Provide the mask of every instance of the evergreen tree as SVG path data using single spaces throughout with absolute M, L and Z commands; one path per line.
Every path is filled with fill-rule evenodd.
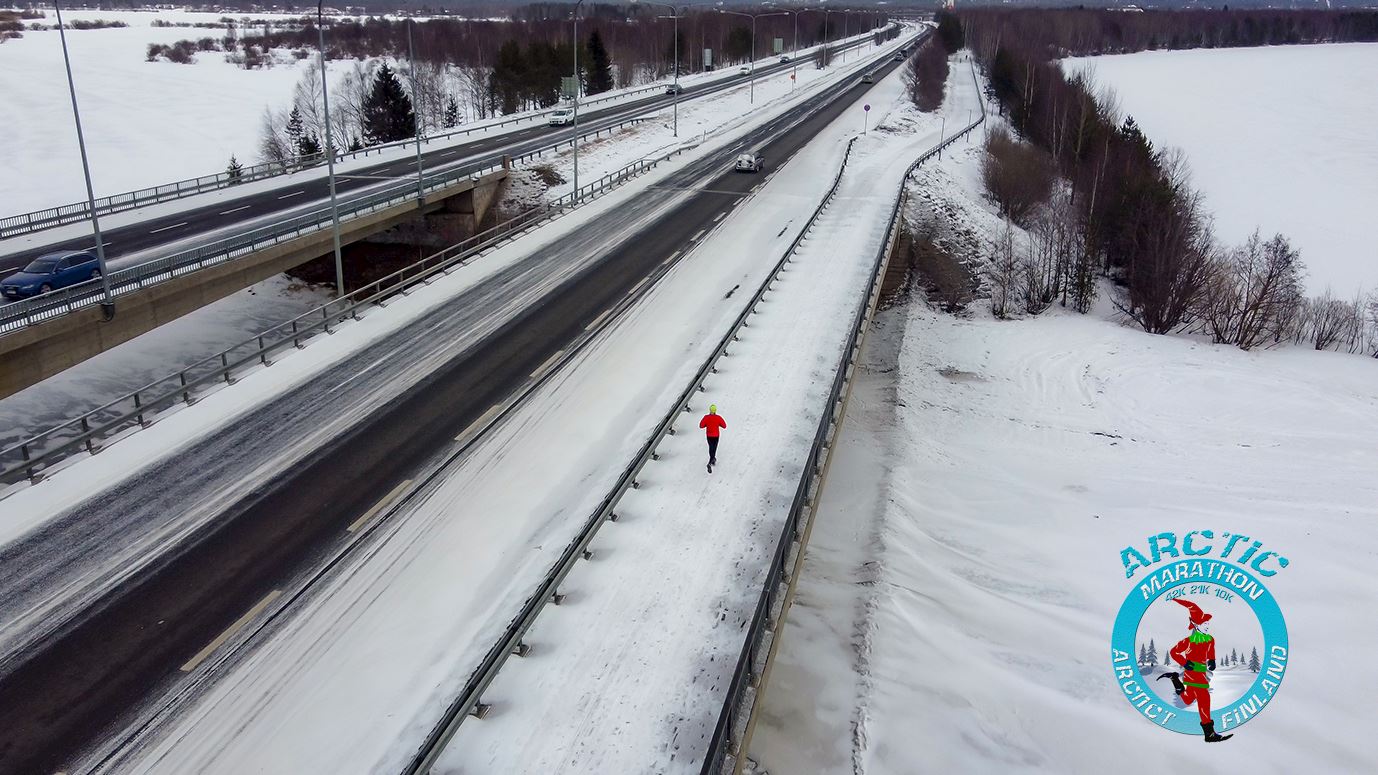
M 415 116 L 411 101 L 388 64 L 384 62 L 378 69 L 371 89 L 363 102 L 363 119 L 364 139 L 370 144 L 391 143 L 411 137 L 415 134 Z
M 1155 665 L 1157 662 L 1157 653 L 1155 644 L 1153 639 L 1151 639 L 1147 650 L 1147 661 L 1149 665 Z
M 527 64 L 518 42 L 508 39 L 499 49 L 496 62 L 493 68 L 490 88 L 494 99 L 503 114 L 509 114 L 517 111 L 520 106 L 527 73 Z
M 226 169 L 226 174 L 231 181 L 237 181 L 242 177 L 243 171 L 243 165 L 238 162 L 236 157 L 233 154 Z
M 444 113 L 443 123 L 446 128 L 453 128 L 459 124 L 459 105 L 454 95 L 449 95 L 447 101 Z
M 291 151 L 298 155 L 302 155 L 300 150 L 305 133 L 302 115 L 298 107 L 294 106 L 291 111 L 288 118 L 285 129 Z
M 1164 654 L 1164 659 L 1163 666 L 1170 666 L 1172 663 L 1171 658 L 1170 651 L 1166 651 Z
M 611 90 L 614 84 L 609 55 L 598 31 L 594 30 L 591 34 L 587 46 L 588 73 L 586 90 L 589 95 L 602 93 Z
M 313 133 L 307 132 L 300 137 L 297 143 L 297 148 L 298 156 L 304 158 L 314 157 L 321 153 L 321 144 L 318 137 Z
M 364 146 L 363 140 L 357 136 L 352 136 L 348 145 L 348 151 L 353 152 L 361 150 Z
M 1227 660 L 1227 664 L 1232 665 L 1238 665 L 1238 657 L 1237 650 L 1232 648 L 1231 653 Z
M 1247 667 L 1251 672 L 1258 673 L 1260 670 L 1260 662 L 1256 647 L 1252 649 L 1252 650 Z
M 965 44 L 964 33 L 960 21 L 957 16 L 944 10 L 939 10 L 936 15 L 937 27 L 937 35 L 943 47 L 949 55 L 963 48 Z
M 1146 647 L 1141 643 L 1140 650 L 1138 660 L 1138 664 L 1141 666 L 1148 664 L 1147 660 L 1148 660 Z

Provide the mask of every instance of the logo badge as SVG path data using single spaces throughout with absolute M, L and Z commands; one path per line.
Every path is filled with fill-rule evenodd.
M 1245 535 L 1199 530 L 1185 534 L 1161 533 L 1147 538 L 1147 553 L 1131 545 L 1120 552 L 1127 579 L 1137 579 L 1117 614 L 1112 634 L 1112 668 L 1114 677 L 1131 706 L 1150 721 L 1174 732 L 1204 736 L 1206 742 L 1222 742 L 1261 712 L 1275 697 L 1289 663 L 1289 642 L 1281 607 L 1264 582 L 1288 566 L 1288 559 L 1273 551 L 1263 551 L 1263 543 Z

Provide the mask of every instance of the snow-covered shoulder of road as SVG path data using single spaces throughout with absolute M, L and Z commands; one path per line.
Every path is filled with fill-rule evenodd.
M 1266 238 L 1281 231 L 1299 248 L 1308 268 L 1307 286 L 1313 295 L 1328 288 L 1343 299 L 1378 287 L 1378 150 L 1373 131 L 1378 124 L 1378 43 L 1335 44 L 1162 51 L 1063 60 L 1066 69 L 1091 73 L 1097 83 L 1114 91 L 1123 113 L 1131 115 L 1157 148 L 1174 147 L 1185 150 L 1196 183 L 1215 217 L 1216 236 L 1225 244 L 1239 245 L 1257 228 Z
M 1299 348 L 1249 352 L 1178 336 L 1152 336 L 1113 321 L 1106 308 L 1085 317 L 1056 310 L 1020 321 L 996 321 L 983 311 L 955 318 L 915 301 L 881 315 L 843 427 L 750 754 L 770 773 L 868 772 L 1162 773 L 1188 762 L 1205 773 L 1374 772 L 1378 760 L 1369 738 L 1371 687 L 1378 685 L 1378 668 L 1365 654 L 1378 604 L 1372 573 L 1378 529 L 1378 360 Z M 1116 613 L 1134 585 L 1126 579 L 1119 551 L 1132 545 L 1145 552 L 1150 535 L 1195 530 L 1251 536 L 1291 561 L 1266 584 L 1283 609 L 1291 645 L 1285 680 L 1265 711 L 1236 730 L 1232 741 L 1203 748 L 1201 738 L 1160 730 L 1132 707 L 1112 671 L 1110 636 Z M 955 153 L 921 176 L 971 224 L 999 223 L 980 198 L 975 154 Z M 1158 656 L 1186 632 L 1184 615 L 1157 637 Z M 1217 654 L 1262 644 L 1229 642 L 1220 630 Z

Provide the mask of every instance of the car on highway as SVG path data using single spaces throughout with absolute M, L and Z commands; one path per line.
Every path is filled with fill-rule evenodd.
M 756 173 L 760 172 L 763 166 L 764 159 L 761 154 L 754 152 L 747 152 L 739 155 L 734 164 L 734 170 L 740 172 L 747 172 Z
M 560 126 L 569 125 L 574 122 L 575 115 L 573 107 L 564 107 L 555 109 L 550 115 L 547 123 L 551 126 Z
M 752 71 L 749 66 L 741 66 L 738 71 L 739 75 L 750 75 Z
M 868 72 L 864 73 L 861 79 L 861 83 L 869 84 L 874 82 L 874 77 L 872 73 Z
M 683 87 L 679 84 L 671 83 L 673 84 L 668 85 L 665 92 L 668 95 L 683 94 Z
M 31 261 L 24 269 L 5 278 L 0 283 L 0 295 L 7 299 L 16 299 L 34 296 L 95 279 L 100 276 L 97 257 L 90 251 L 64 251 L 45 254 Z
M 787 63 L 791 61 L 791 57 L 787 54 L 781 56 L 779 60 L 782 63 Z
M 899 62 L 904 61 L 904 53 L 898 52 L 894 55 L 893 60 Z

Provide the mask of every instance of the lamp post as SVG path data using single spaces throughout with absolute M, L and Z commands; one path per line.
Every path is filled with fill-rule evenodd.
M 579 76 L 578 55 L 579 46 L 578 25 L 579 12 L 584 0 L 578 0 L 573 7 L 574 50 L 573 61 L 574 66 L 573 81 L 573 131 L 574 135 L 572 140 L 573 154 L 573 195 L 577 198 L 579 188 L 578 179 L 578 107 L 581 85 Z
M 339 217 L 334 166 L 335 145 L 332 133 L 329 108 L 323 20 L 323 0 L 318 0 L 318 20 L 317 18 L 319 49 L 318 55 L 322 81 L 322 102 L 325 121 L 325 138 L 332 220 L 332 237 L 337 289 L 337 296 L 343 297 L 345 293 L 343 275 Z
M 409 17 L 407 22 L 408 47 L 412 86 L 414 117 L 414 126 L 417 169 L 418 201 L 424 203 L 424 190 L 423 167 L 421 146 L 422 136 L 421 113 L 421 98 L 416 73 L 416 61 L 414 53 L 412 30 L 414 25 L 413 19 Z
M 673 84 L 674 82 L 672 133 L 674 137 L 678 138 L 677 123 L 677 113 L 680 91 L 678 78 L 680 69 L 680 60 L 678 50 L 678 21 L 681 17 L 681 10 L 672 5 L 648 0 L 632 0 L 633 3 L 643 2 L 647 5 L 652 5 L 669 9 L 672 15 L 668 16 L 656 17 L 662 19 L 669 18 L 674 20 L 673 45 Z
M 799 47 L 798 28 L 798 18 L 800 13 L 810 10 L 806 8 L 793 10 L 781 8 L 780 13 L 789 14 L 793 16 L 793 35 L 794 37 L 791 56 L 792 67 L 791 84 L 791 90 L 792 92 L 797 84 L 798 51 Z M 768 2 L 763 4 L 773 7 L 778 7 L 772 2 Z
M 785 12 L 778 12 L 753 14 L 728 10 L 720 8 L 715 8 L 718 13 L 741 16 L 752 19 L 750 63 L 750 103 L 754 105 L 754 67 L 756 55 L 756 22 L 758 18 L 787 15 Z
M 103 316 L 106 321 L 113 320 L 115 308 L 104 253 L 104 243 L 101 233 L 96 209 L 87 153 L 85 147 L 73 77 L 65 37 L 65 30 L 61 16 L 60 3 L 55 1 L 54 5 L 56 13 L 74 119 L 88 198 L 88 206 L 96 245 L 95 249 L 103 294 L 101 305 Z

